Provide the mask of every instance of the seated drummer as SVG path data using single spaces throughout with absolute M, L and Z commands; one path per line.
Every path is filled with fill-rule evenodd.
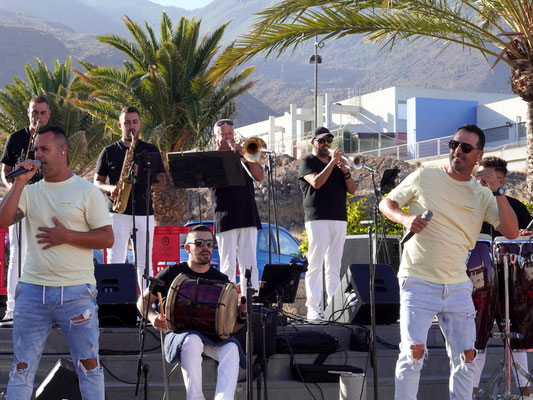
M 245 364 L 245 356 L 237 340 L 232 337 L 226 340 L 200 332 L 187 330 L 178 333 L 168 332 L 165 338 L 165 359 L 171 364 L 181 362 L 182 373 L 188 399 L 203 399 L 202 386 L 202 353 L 218 361 L 218 373 L 215 396 L 216 399 L 233 399 L 238 379 L 239 365 L 244 368 Z M 151 293 L 147 288 L 137 303 L 138 310 L 144 315 L 144 305 L 148 299 L 148 319 L 155 328 L 163 332 L 167 331 L 167 325 L 164 317 L 153 309 L 152 305 L 157 299 L 157 293 L 161 292 L 165 297 L 168 292 L 173 281 L 181 272 L 191 277 L 225 282 L 229 282 L 228 277 L 209 265 L 213 251 L 214 239 L 209 227 L 202 225 L 196 225 L 188 232 L 186 240 L 185 249 L 189 255 L 188 261 L 173 265 L 160 272 L 156 277 L 164 282 L 164 286 L 155 285 Z M 244 304 L 238 314 L 234 332 L 242 328 L 246 321 L 242 317 L 245 310 Z
M 504 188 L 505 180 L 507 173 L 507 162 L 499 157 L 490 156 L 484 158 L 480 161 L 476 176 L 479 182 L 483 185 L 488 186 L 488 181 L 493 174 L 499 183 L 499 187 Z M 520 236 L 525 236 L 533 234 L 526 229 L 532 219 L 525 205 L 518 200 L 509 196 L 506 196 L 509 203 L 517 216 L 518 223 L 520 231 Z M 483 368 L 485 363 L 486 353 L 482 352 L 475 358 L 476 370 L 474 381 L 474 390 L 473 394 L 476 394 Z M 527 353 L 513 350 L 513 361 L 517 362 L 528 371 Z M 531 395 L 531 389 L 527 378 L 519 374 L 518 383 L 522 395 Z M 500 232 L 496 231 L 494 227 L 488 223 L 484 222 L 480 233 L 490 235 L 493 239 L 502 235 Z M 516 368 L 512 368 L 513 374 Z

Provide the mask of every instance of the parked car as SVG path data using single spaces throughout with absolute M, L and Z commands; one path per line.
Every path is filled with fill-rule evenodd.
M 287 230 L 279 225 L 279 231 L 280 253 L 277 252 L 276 239 L 276 234 L 275 225 L 270 225 L 272 236 L 271 249 L 272 247 L 272 264 L 287 264 L 295 257 L 300 257 L 299 243 L 297 239 Z M 262 228 L 258 230 L 257 247 L 257 262 L 259 277 L 261 281 L 264 266 L 269 263 L 269 247 L 268 249 L 269 225 L 266 223 L 262 223 Z M 184 261 L 188 260 L 188 255 L 184 248 L 186 235 L 180 235 L 180 260 Z M 211 263 L 214 266 L 218 269 L 220 260 L 218 250 L 218 244 L 215 242 Z M 202 224 L 209 226 L 213 225 L 213 221 L 203 221 Z M 190 222 L 184 226 L 191 226 L 200 224 L 200 222 Z
M 100 264 L 104 263 L 103 254 L 103 250 L 99 249 L 94 249 L 93 252 L 93 263 L 96 264 Z M 134 263 L 133 250 L 129 248 L 127 250 L 127 261 L 130 265 Z

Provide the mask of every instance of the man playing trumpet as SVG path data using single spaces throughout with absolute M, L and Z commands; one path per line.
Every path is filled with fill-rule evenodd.
M 319 320 L 323 318 L 322 312 L 326 305 L 321 303 L 323 294 L 322 281 L 322 264 L 325 263 L 325 278 L 327 298 L 329 304 L 340 282 L 340 275 L 341 261 L 346 234 L 347 221 L 346 200 L 346 193 L 355 194 L 355 184 L 347 167 L 342 161 L 344 153 L 340 148 L 329 150 L 334 137 L 326 127 L 320 127 L 315 130 L 314 136 L 311 142 L 313 149 L 312 154 L 303 158 L 300 166 L 299 177 L 300 187 L 303 193 L 303 202 L 305 218 L 305 226 L 309 242 L 308 259 L 309 264 L 305 279 L 307 315 L 307 320 Z
M 214 138 L 217 151 L 223 151 L 234 150 L 239 151 L 243 167 L 248 169 L 249 174 L 244 171 L 245 186 L 232 186 L 212 189 L 211 194 L 213 204 L 214 224 L 214 231 L 219 248 L 220 264 L 220 270 L 223 274 L 227 275 L 231 282 L 236 282 L 236 260 L 238 259 L 240 270 L 240 285 L 242 294 L 246 293 L 245 269 L 252 268 L 251 281 L 253 289 L 258 289 L 258 276 L 256 252 L 257 240 L 257 230 L 261 228 L 261 223 L 256 203 L 253 182 L 249 175 L 253 176 L 256 181 L 261 182 L 265 176 L 262 167 L 259 163 L 245 161 L 241 147 L 235 143 L 233 120 L 223 119 L 217 122 L 214 127 Z

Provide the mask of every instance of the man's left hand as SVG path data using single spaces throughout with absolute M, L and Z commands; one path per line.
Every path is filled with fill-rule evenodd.
M 478 171 L 476 175 L 476 180 L 477 178 L 478 182 L 484 186 L 487 186 L 493 192 L 497 190 L 501 185 L 498 179 L 498 178 L 492 169 L 483 169 L 485 170 Z
M 45 233 L 40 233 L 36 235 L 38 239 L 37 243 L 46 245 L 42 248 L 45 250 L 55 246 L 63 244 L 67 242 L 67 238 L 68 230 L 56 217 L 52 217 L 55 227 L 50 228 L 46 227 L 39 227 L 38 229 Z

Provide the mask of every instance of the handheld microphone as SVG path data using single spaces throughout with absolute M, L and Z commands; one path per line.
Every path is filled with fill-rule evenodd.
M 432 211 L 428 210 L 426 210 L 421 216 L 422 219 L 428 221 L 430 221 L 433 215 Z M 402 245 L 406 243 L 415 233 L 411 231 L 410 231 L 403 237 L 400 243 Z
M 31 171 L 24 168 L 19 168 L 14 170 L 13 170 L 7 174 L 6 174 L 5 178 L 7 179 L 11 179 L 15 178 L 20 175 Z M 41 164 L 39 160 L 32 160 L 38 170 L 39 169 Z

